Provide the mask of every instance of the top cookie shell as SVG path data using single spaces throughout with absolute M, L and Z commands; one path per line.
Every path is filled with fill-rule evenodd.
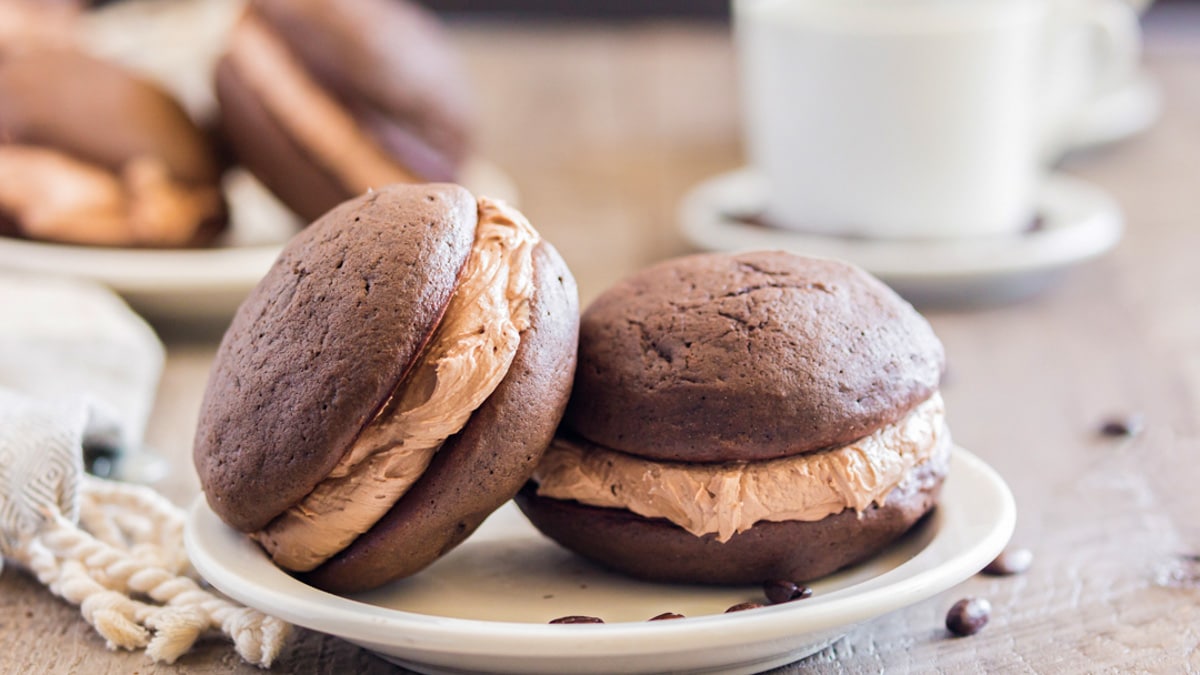
M 229 524 L 244 531 L 255 531 L 310 492 L 332 469 L 366 423 L 374 416 L 398 385 L 441 319 L 471 248 L 477 223 L 476 199 L 464 189 L 453 185 L 389 186 L 341 204 L 296 236 L 238 311 L 220 346 L 203 399 L 194 449 L 194 462 L 212 509 Z
M 670 260 L 625 279 L 595 300 L 582 316 L 578 370 L 564 426 L 592 442 L 646 458 L 669 461 L 753 461 L 797 454 L 845 444 L 895 421 L 936 391 L 944 363 L 943 348 L 924 318 L 886 286 L 857 267 L 836 261 L 807 258 L 780 252 L 760 252 L 737 255 L 705 254 Z

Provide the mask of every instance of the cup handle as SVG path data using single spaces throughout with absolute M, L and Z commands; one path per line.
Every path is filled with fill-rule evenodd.
M 1141 30 L 1137 11 L 1125 0 L 1092 0 L 1087 2 L 1073 3 L 1071 9 L 1061 9 L 1052 16 L 1048 27 L 1052 36 L 1065 24 L 1081 27 L 1087 31 L 1091 42 L 1094 66 L 1080 100 L 1072 101 L 1069 108 L 1052 107 L 1044 111 L 1040 126 L 1040 147 L 1043 161 L 1051 163 L 1059 157 L 1064 149 L 1064 131 L 1072 127 L 1080 110 L 1080 105 L 1085 105 L 1097 96 L 1121 86 L 1133 75 L 1139 62 L 1142 48 Z
M 1142 35 L 1138 15 L 1135 9 L 1123 0 L 1097 0 L 1087 4 L 1086 22 L 1096 39 L 1097 68 L 1089 91 L 1093 96 L 1122 85 L 1133 75 L 1140 58 L 1142 47 Z

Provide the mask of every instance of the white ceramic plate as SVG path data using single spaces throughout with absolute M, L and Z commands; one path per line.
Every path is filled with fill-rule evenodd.
M 630 580 L 603 570 L 567 552 L 538 534 L 510 503 L 494 514 L 470 539 L 422 573 L 369 593 L 343 598 L 309 587 L 273 566 L 255 543 L 220 522 L 201 497 L 189 512 L 186 545 L 197 571 L 220 591 L 245 604 L 310 629 L 342 637 L 416 671 L 428 673 L 547 673 L 756 672 L 798 660 L 827 646 L 855 624 L 931 597 L 969 578 L 994 558 L 1009 541 L 1015 522 L 1015 505 L 1006 484 L 988 465 L 959 447 L 955 449 L 939 510 L 878 558 L 812 584 L 814 595 L 807 600 L 729 614 L 722 612 L 735 603 L 762 599 L 761 588 L 660 585 Z M 550 618 L 576 614 L 603 617 L 606 624 L 548 625 Z M 648 617 L 670 611 L 688 616 L 681 620 L 647 622 Z
M 1043 223 L 1039 229 L 1007 236 L 952 239 L 882 240 L 829 236 L 748 223 L 736 217 L 762 213 L 767 197 L 765 183 L 752 169 L 740 169 L 711 178 L 691 189 L 679 206 L 680 225 L 686 238 L 698 249 L 713 251 L 738 251 L 780 249 L 812 256 L 849 260 L 876 275 L 914 302 L 929 304 L 967 304 L 1008 300 L 1023 297 L 1042 289 L 1064 269 L 1104 253 L 1119 241 L 1122 230 L 1122 214 L 1115 201 L 1100 189 L 1084 181 L 1061 174 L 1048 175 L 1039 189 L 1036 206 Z
M 105 284 L 120 294 L 140 313 L 156 321 L 226 321 L 271 265 L 286 240 L 300 229 L 300 222 L 246 172 L 235 169 L 222 184 L 231 208 L 231 226 L 218 244 L 208 248 L 163 250 L 102 248 L 45 243 L 0 237 L 0 269 L 41 274 L 72 276 Z M 501 198 L 515 204 L 518 196 L 515 184 L 501 169 L 485 161 L 475 159 L 465 168 L 462 182 L 475 193 Z

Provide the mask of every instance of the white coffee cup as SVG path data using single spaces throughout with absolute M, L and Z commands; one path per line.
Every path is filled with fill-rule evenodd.
M 733 0 L 735 36 L 740 61 L 747 151 L 751 162 L 764 176 L 770 196 L 764 217 L 774 225 L 819 233 L 880 238 L 932 238 L 1003 234 L 1023 230 L 1034 218 L 1034 200 L 1048 128 L 1045 94 L 1047 39 L 1057 15 L 1044 0 Z

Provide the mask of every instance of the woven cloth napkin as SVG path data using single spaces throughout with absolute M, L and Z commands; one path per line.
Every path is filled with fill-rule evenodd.
M 149 487 L 99 479 L 84 472 L 82 447 L 87 443 L 114 448 L 138 448 L 163 365 L 163 348 L 151 329 L 111 292 L 85 282 L 0 274 L 0 495 L 0 555 L 29 570 L 55 594 L 80 607 L 82 616 L 104 637 L 110 649 L 144 649 L 153 661 L 173 662 L 206 633 L 227 635 L 245 661 L 267 668 L 280 651 L 290 629 L 287 623 L 233 603 L 202 587 L 192 571 L 183 544 L 182 511 Z

